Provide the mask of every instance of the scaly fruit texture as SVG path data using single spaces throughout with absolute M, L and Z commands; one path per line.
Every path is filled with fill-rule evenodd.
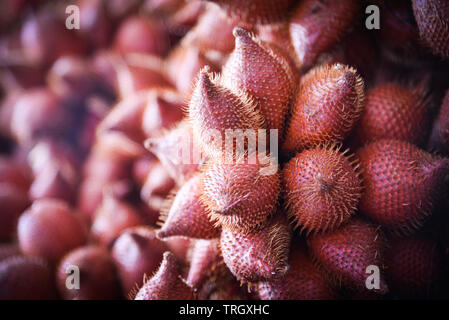
M 412 0 L 413 9 L 421 40 L 430 48 L 433 53 L 447 59 L 449 58 L 449 3 L 445 0 Z
M 214 226 L 209 219 L 209 209 L 201 202 L 202 184 L 203 174 L 197 174 L 184 184 L 178 192 L 170 197 L 167 201 L 166 209 L 162 211 L 160 219 L 164 221 L 161 229 L 157 231 L 157 236 L 162 239 L 173 236 L 183 236 L 191 238 L 206 239 L 218 238 L 220 234 L 220 228 Z
M 282 176 L 285 189 L 285 197 L 287 205 L 289 218 L 294 221 L 295 225 L 308 233 L 321 232 L 334 229 L 342 224 L 354 214 L 362 194 L 362 183 L 359 177 L 356 161 L 352 161 L 346 156 L 346 152 L 340 152 L 340 147 L 331 146 L 321 146 L 304 151 L 293 158 L 287 163 L 282 171 Z
M 345 35 L 350 31 L 352 26 L 356 23 L 357 15 L 360 6 L 357 0 L 327 1 L 303 0 L 295 10 L 290 20 L 290 37 L 298 59 L 304 68 L 309 68 L 315 63 L 319 55 L 329 50 Z
M 356 154 L 360 161 L 362 179 L 364 183 L 364 192 L 359 205 L 360 211 L 372 220 L 393 231 L 403 233 L 407 233 L 419 228 L 426 216 L 430 215 L 436 201 L 444 195 L 444 181 L 447 176 L 449 167 L 449 159 L 441 158 L 430 154 L 407 142 L 396 140 L 383 139 L 372 143 L 360 149 Z
M 239 160 L 234 163 L 211 162 L 205 169 L 203 181 L 203 193 L 201 199 L 210 211 L 210 219 L 223 228 L 233 229 L 245 232 L 258 227 L 267 221 L 270 216 L 274 213 L 278 200 L 280 189 L 280 172 L 276 169 L 272 174 L 264 174 L 265 166 L 259 163 L 250 163 L 250 161 Z
M 443 263 L 440 249 L 434 240 L 421 235 L 417 236 L 416 235 L 411 237 L 392 239 L 386 253 L 386 270 L 389 283 L 393 290 L 401 295 L 412 296 L 422 295 L 428 296 L 435 292 L 438 281 L 441 277 L 443 272 L 442 267 Z
M 226 130 L 241 130 L 240 134 L 236 133 L 237 139 L 243 139 L 244 130 L 250 129 L 257 130 L 265 127 L 264 120 L 258 109 L 256 101 L 241 91 L 232 91 L 224 87 L 221 77 L 210 73 L 210 68 L 207 66 L 201 70 L 190 100 L 188 112 L 190 122 L 192 126 L 195 140 L 202 146 L 206 154 L 212 157 L 216 158 L 225 153 L 235 152 L 242 155 L 246 150 L 235 150 L 231 145 L 230 150 L 225 149 L 226 145 Z M 221 135 L 217 138 L 212 129 Z
M 313 235 L 308 241 L 310 250 L 313 256 L 325 270 L 329 273 L 332 278 L 349 287 L 359 291 L 366 291 L 366 281 L 369 274 L 366 273 L 367 267 L 371 265 L 377 266 L 381 271 L 380 277 L 379 289 L 372 289 L 382 294 L 387 292 L 388 288 L 384 281 L 382 272 L 383 266 L 383 257 L 385 240 L 379 228 L 372 224 L 364 221 L 358 218 L 354 218 L 345 225 L 331 232 Z
M 193 290 L 186 284 L 184 279 L 181 278 L 178 262 L 173 253 L 169 252 L 165 252 L 163 256 L 163 260 L 157 272 L 151 278 L 146 281 L 135 296 L 135 300 L 194 300 L 194 295 Z
M 340 141 L 344 139 L 353 127 L 363 110 L 364 96 L 364 82 L 355 69 L 341 64 L 335 64 L 316 67 L 308 72 L 302 79 L 292 107 L 291 116 L 282 149 L 287 152 L 297 151 L 329 141 Z
M 281 21 L 288 17 L 289 11 L 295 4 L 295 0 L 249 0 L 245 1 L 235 0 L 207 0 L 209 1 L 217 3 L 229 16 L 242 21 L 242 22 L 250 24 L 266 24 Z
M 261 41 L 248 31 L 237 26 L 233 31 L 235 38 L 235 48 L 229 57 L 226 63 L 223 67 L 222 73 L 224 85 L 234 91 L 245 91 L 257 101 L 262 114 L 265 119 L 267 128 L 279 130 L 278 137 L 282 136 L 285 118 L 292 98 L 293 93 L 296 88 L 298 75 L 297 70 L 293 70 L 293 63 L 289 63 L 287 55 L 281 55 L 280 50 L 267 43 Z
M 243 233 L 232 229 L 224 228 L 221 234 L 220 241 L 220 245 L 224 262 L 235 277 L 242 283 L 250 283 L 250 285 L 258 281 L 269 279 L 274 279 L 284 276 L 288 269 L 288 259 L 290 244 L 291 234 L 287 220 L 282 212 L 278 212 L 262 229 Z
M 365 107 L 354 134 L 360 141 L 362 145 L 377 140 L 386 138 L 402 140 L 418 145 L 422 145 L 427 141 L 427 137 L 430 131 L 431 121 L 431 110 L 428 104 L 424 92 L 417 88 L 412 89 L 397 83 L 390 82 L 379 85 L 369 90 L 366 95 Z
M 309 256 L 305 244 L 299 243 L 295 243 L 291 249 L 290 256 L 288 261 L 289 269 L 286 274 L 282 278 L 269 281 L 260 281 L 257 286 L 257 291 L 260 299 L 265 300 L 328 300 L 336 298 L 336 290 L 327 278 L 325 274 L 315 265 Z

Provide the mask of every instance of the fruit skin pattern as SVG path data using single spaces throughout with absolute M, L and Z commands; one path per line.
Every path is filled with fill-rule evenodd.
M 53 1 L 0 0 L 0 299 L 252 300 L 409 299 L 447 299 L 449 295 L 449 60 L 449 0 L 103 0 L 74 0 L 80 11 L 81 29 L 68 29 L 66 13 Z M 79 266 L 80 288 L 72 291 L 67 285 L 69 266 Z M 76 269 L 72 279 L 76 288 Z
M 448 172 L 449 159 L 435 156 L 407 142 L 396 140 L 385 139 L 377 141 L 367 145 L 359 150 L 356 155 L 359 159 L 365 188 L 360 203 L 360 209 L 361 213 L 388 229 L 400 233 L 409 233 L 419 228 L 427 216 L 431 214 L 436 202 L 441 201 L 444 194 L 444 185 Z

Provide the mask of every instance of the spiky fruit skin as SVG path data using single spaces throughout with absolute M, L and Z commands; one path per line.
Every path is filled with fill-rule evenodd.
M 229 153 L 234 151 L 234 148 L 226 149 L 226 130 L 245 130 L 250 129 L 257 130 L 264 127 L 264 121 L 262 116 L 256 108 L 256 102 L 241 91 L 232 91 L 224 86 L 221 77 L 210 73 L 207 67 L 201 70 L 193 92 L 189 105 L 189 119 L 191 123 L 195 140 L 202 146 L 206 154 L 212 157 L 217 157 L 222 153 Z M 215 135 L 210 131 L 213 130 L 220 134 L 217 141 Z M 235 150 L 236 153 L 243 154 L 246 150 Z
M 354 68 L 339 64 L 329 65 L 317 67 L 309 71 L 301 80 L 300 86 L 293 104 L 285 140 L 281 149 L 288 152 L 296 151 L 330 141 L 341 141 L 346 137 L 358 119 L 363 109 L 364 95 L 364 83 Z
M 194 295 L 192 289 L 187 285 L 181 277 L 179 270 L 179 264 L 173 253 L 169 252 L 165 252 L 163 256 L 163 260 L 157 272 L 153 276 L 152 278 L 148 279 L 140 289 L 135 298 L 135 300 L 194 300 Z
M 156 238 L 156 231 L 150 227 L 139 226 L 125 230 L 114 243 L 111 252 L 112 257 L 116 266 L 124 296 L 128 296 L 133 289 L 141 287 L 145 276 L 151 276 L 158 268 L 162 260 L 163 254 L 167 249 L 166 244 Z
M 291 249 L 290 256 L 288 261 L 289 265 L 289 269 L 286 274 L 282 278 L 270 281 L 263 281 L 258 283 L 257 290 L 260 299 L 265 300 L 330 300 L 336 298 L 336 291 L 323 272 L 319 270 L 308 255 L 305 245 L 293 245 Z
M 416 22 L 418 26 L 420 37 L 433 53 L 447 59 L 449 58 L 449 3 L 444 0 L 413 0 L 412 3 Z
M 438 120 L 439 124 L 438 131 L 440 137 L 445 146 L 449 149 L 449 89 L 446 93 L 441 106 Z
M 235 48 L 223 68 L 222 72 L 224 85 L 234 91 L 240 90 L 246 92 L 258 102 L 261 112 L 265 119 L 267 129 L 277 129 L 281 132 L 277 135 L 281 138 L 285 119 L 293 93 L 297 85 L 295 73 L 291 64 L 268 44 L 261 41 L 249 32 L 241 28 L 237 27 L 233 31 L 235 38 Z
M 50 267 L 47 262 L 40 258 L 35 257 L 13 256 L 0 261 L 0 300 L 33 300 L 46 299 L 51 300 L 57 298 L 57 293 L 54 284 L 54 275 Z
M 288 223 L 283 213 L 279 213 L 271 219 L 269 223 L 260 230 L 255 230 L 251 232 L 245 233 L 230 229 L 224 228 L 221 234 L 220 241 L 220 245 L 224 262 L 235 277 L 242 283 L 253 283 L 258 281 L 282 277 L 288 271 L 288 265 L 287 261 L 289 252 L 291 235 Z
M 434 293 L 438 282 L 441 278 L 443 270 L 442 268 L 443 264 L 441 252 L 437 244 L 434 240 L 421 235 L 403 238 L 392 239 L 389 243 L 385 261 L 387 266 L 386 271 L 389 283 L 393 290 L 403 296 L 411 297 L 415 296 L 429 296 Z
M 423 221 L 431 212 L 435 202 L 443 196 L 444 180 L 448 170 L 448 159 L 440 158 L 432 155 L 407 142 L 396 140 L 383 139 L 372 143 L 360 149 L 356 154 L 360 161 L 361 175 L 364 185 L 364 192 L 359 205 L 360 211 L 372 220 L 393 231 L 403 233 L 408 233 L 418 228 Z
M 313 256 L 318 262 L 329 274 L 332 278 L 345 285 L 359 291 L 367 291 L 365 284 L 368 275 L 366 272 L 367 267 L 371 265 L 377 265 L 382 271 L 383 263 L 383 256 L 385 244 L 385 239 L 379 228 L 372 224 L 357 218 L 353 218 L 345 225 L 331 232 L 313 235 L 308 241 L 309 248 Z M 381 272 L 380 289 L 373 289 L 380 293 L 384 293 L 388 290 Z
M 258 24 L 266 24 L 284 20 L 288 15 L 289 11 L 295 3 L 295 0 L 258 0 L 244 1 L 244 2 L 237 0 L 207 0 L 209 1 L 217 3 L 220 7 L 226 11 L 229 16 L 235 18 L 251 25 Z
M 67 300 L 101 300 L 118 299 L 120 296 L 119 283 L 115 267 L 112 259 L 108 251 L 103 247 L 93 245 L 78 248 L 72 251 L 65 256 L 60 263 L 57 269 L 57 273 L 56 280 L 58 289 L 62 297 Z M 68 269 L 73 266 L 79 267 L 80 276 L 80 285 L 78 290 L 69 289 L 66 284 L 67 279 L 72 270 Z
M 264 167 L 257 163 L 253 164 L 243 161 L 237 161 L 233 163 L 212 162 L 205 170 L 203 181 L 203 193 L 202 197 L 203 203 L 210 209 L 210 219 L 223 228 L 234 229 L 244 232 L 258 227 L 267 221 L 270 216 L 274 213 L 278 200 L 280 189 L 280 174 L 278 170 L 271 174 L 264 175 L 262 171 Z
M 192 287 L 197 289 L 200 288 L 207 279 L 214 271 L 214 270 L 222 261 L 221 252 L 219 246 L 219 239 L 213 239 L 211 240 L 197 240 L 193 245 L 191 252 L 191 260 L 189 269 L 186 281 Z
M 426 142 L 430 131 L 431 121 L 431 110 L 425 98 L 425 93 L 417 88 L 413 89 L 409 88 L 397 83 L 384 83 L 373 88 L 367 92 L 366 97 L 364 110 L 360 119 L 357 125 L 357 129 L 354 134 L 360 141 L 362 145 L 380 139 L 392 139 L 403 140 L 421 146 Z
M 167 237 L 176 236 L 183 236 L 191 238 L 204 239 L 209 239 L 218 238 L 220 234 L 220 228 L 215 227 L 209 219 L 209 209 L 201 202 L 202 184 L 202 175 L 198 174 L 185 183 L 170 202 L 170 206 L 167 213 L 163 213 L 161 219 L 165 222 L 157 233 L 157 236 L 162 239 Z
M 353 0 L 333 1 L 324 1 L 306 0 L 301 2 L 295 10 L 290 20 L 290 37 L 298 59 L 304 68 L 309 68 L 314 64 L 319 55 L 331 49 L 343 36 L 349 32 L 351 27 L 355 22 L 359 8 L 358 1 Z
M 282 171 L 282 177 L 285 190 L 285 197 L 288 209 L 288 215 L 295 225 L 308 233 L 322 232 L 336 228 L 350 218 L 355 212 L 362 193 L 362 183 L 351 161 L 335 146 L 324 146 L 307 150 L 297 155 L 288 162 Z

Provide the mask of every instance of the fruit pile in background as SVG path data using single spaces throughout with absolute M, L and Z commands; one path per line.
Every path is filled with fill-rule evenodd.
M 66 28 L 66 7 L 73 2 L 37 0 L 1 1 L 0 7 L 0 299 L 362 299 L 449 298 L 449 286 L 449 2 L 442 0 L 361 1 L 277 0 L 78 0 L 80 29 Z M 228 129 L 278 130 L 278 137 L 270 140 L 270 146 L 278 144 L 277 152 L 263 155 L 276 167 L 273 173 L 262 174 L 267 165 L 259 161 L 249 164 L 241 153 L 231 162 L 223 161 L 222 145 L 210 143 L 210 129 L 224 137 Z M 380 29 L 367 30 L 365 7 L 374 4 L 380 9 Z M 186 140 L 189 153 L 203 155 L 180 163 L 178 151 Z

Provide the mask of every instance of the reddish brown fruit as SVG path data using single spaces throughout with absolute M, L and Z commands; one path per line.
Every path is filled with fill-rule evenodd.
M 442 142 L 443 142 L 448 149 L 449 149 L 449 89 L 446 93 L 441 106 L 440 109 L 440 113 L 438 119 L 439 125 L 438 132 Z
M 226 130 L 243 130 L 241 134 L 236 134 L 238 140 L 244 138 L 243 131 L 250 129 L 257 130 L 264 127 L 263 117 L 257 109 L 257 105 L 254 100 L 241 91 L 231 91 L 223 86 L 223 81 L 220 76 L 211 74 L 209 68 L 205 67 L 200 72 L 198 80 L 193 91 L 189 106 L 189 117 L 193 130 L 194 138 L 197 143 L 201 145 L 207 155 L 214 158 L 218 157 L 223 153 L 230 153 L 232 149 L 228 151 L 225 145 L 226 141 Z M 238 155 L 243 154 L 246 150 L 241 150 L 238 147 L 235 151 Z M 215 132 L 221 136 L 216 137 Z
M 392 240 L 386 254 L 386 270 L 389 282 L 393 290 L 401 295 L 412 296 L 421 295 L 428 296 L 434 293 L 440 279 L 443 273 L 443 265 L 442 256 L 439 248 L 434 240 L 420 236 L 414 236 L 407 238 L 401 238 Z
M 115 37 L 115 46 L 120 53 L 124 54 L 133 52 L 148 53 L 159 55 L 163 55 L 168 51 L 169 45 L 169 38 L 166 31 L 158 21 L 138 16 L 132 16 L 123 21 L 118 30 Z
M 296 8 L 290 20 L 290 36 L 298 59 L 304 68 L 309 68 L 315 63 L 319 55 L 329 50 L 345 35 L 349 32 L 352 26 L 356 23 L 357 15 L 360 6 L 357 0 L 327 1 L 303 0 Z
M 148 92 L 147 102 L 142 115 L 142 130 L 146 138 L 152 137 L 158 132 L 163 129 L 170 129 L 178 122 L 182 120 L 183 114 L 181 106 L 184 103 L 175 90 L 167 89 L 155 89 Z
M 141 145 L 145 137 L 141 126 L 142 120 L 143 112 L 148 100 L 149 91 L 146 90 L 130 95 L 117 104 L 100 123 L 97 129 L 97 141 L 99 141 L 99 146 L 106 152 L 123 155 L 123 157 L 136 157 L 145 151 Z
M 379 6 L 380 12 L 384 12 L 380 16 L 380 23 L 381 27 L 377 34 L 380 40 L 382 53 L 384 57 L 398 65 L 415 66 L 422 63 L 422 57 L 424 57 L 424 51 L 419 40 L 419 32 L 413 15 L 412 2 L 408 0 L 397 0 L 395 1 L 377 1 Z
M 163 260 L 157 272 L 153 276 L 152 278 L 148 279 L 140 289 L 135 298 L 135 300 L 194 300 L 194 295 L 192 290 L 181 277 L 179 270 L 179 265 L 174 255 L 170 252 L 165 252 L 163 256 Z
M 362 183 L 354 165 L 346 155 L 333 145 L 329 147 L 319 147 L 302 152 L 288 162 L 283 169 L 283 180 L 285 187 L 285 194 L 289 216 L 301 230 L 305 230 L 309 233 L 320 232 L 335 229 L 351 217 L 355 212 L 362 193 Z
M 0 244 L 0 263 L 1 261 L 13 256 L 17 256 L 21 255 L 21 252 L 19 247 L 15 244 Z
M 163 208 L 166 198 L 169 194 L 171 190 L 175 187 L 175 183 L 164 166 L 160 162 L 156 162 L 150 169 L 147 175 L 143 185 L 140 192 L 140 196 L 144 203 L 151 209 L 159 212 Z
M 330 141 L 341 141 L 346 137 L 358 119 L 363 108 L 364 96 L 364 82 L 353 68 L 339 64 L 335 64 L 331 66 L 326 65 L 317 67 L 307 73 L 302 79 L 294 103 L 291 117 L 282 149 L 287 152 L 295 151 Z
M 200 51 L 204 53 L 210 50 L 217 51 L 223 53 L 228 53 L 232 51 L 234 47 L 234 38 L 232 32 L 237 23 L 237 20 L 228 18 L 224 12 L 215 6 L 209 6 L 205 12 L 200 17 L 196 26 L 186 34 L 186 36 L 182 39 L 183 45 L 198 47 Z
M 170 237 L 172 238 L 168 238 L 164 241 L 169 249 L 175 256 L 180 262 L 180 263 L 184 265 L 188 264 L 190 248 L 192 247 L 193 240 L 189 238 L 183 237 Z
M 169 198 L 166 208 L 161 214 L 161 219 L 163 222 L 161 229 L 157 232 L 157 236 L 162 239 L 173 236 L 183 236 L 191 238 L 206 239 L 218 238 L 220 234 L 220 228 L 215 227 L 209 219 L 209 211 L 206 205 L 201 202 L 202 186 L 203 175 L 196 175 L 184 184 L 177 193 Z
M 195 241 L 192 247 L 190 255 L 190 265 L 186 281 L 192 288 L 199 289 L 216 270 L 217 266 L 223 263 L 219 246 L 219 241 L 217 238 L 212 240 L 199 240 Z
M 96 48 L 106 47 L 109 42 L 112 31 L 112 20 L 107 14 L 106 2 L 102 0 L 83 0 L 79 2 L 80 14 L 80 28 L 79 30 L 86 39 L 91 47 Z
M 12 133 L 19 143 L 27 143 L 45 135 L 53 135 L 57 136 L 68 132 L 68 129 L 73 128 L 73 119 L 71 114 L 67 107 L 59 97 L 49 90 L 45 88 L 35 88 L 27 91 L 17 100 L 12 115 L 10 124 Z
M 296 70 L 292 70 L 292 64 L 288 62 L 287 58 L 281 55 L 279 49 L 275 49 L 272 45 L 261 41 L 249 32 L 237 26 L 233 31 L 235 38 L 235 48 L 223 68 L 223 84 L 235 92 L 240 91 L 246 92 L 258 102 L 261 112 L 265 119 L 267 129 L 279 129 L 278 137 L 282 137 L 283 128 L 285 119 L 293 93 L 297 85 L 297 75 Z
M 36 257 L 12 256 L 0 262 L 0 300 L 52 300 L 57 299 L 57 294 L 54 282 L 54 275 L 48 263 L 41 259 Z
M 244 231 L 248 231 L 256 228 L 267 221 L 270 216 L 274 213 L 278 200 L 280 188 L 280 175 L 276 166 L 275 171 L 268 174 L 263 174 L 264 166 L 260 164 L 251 164 L 242 160 L 234 163 L 228 164 L 217 162 L 211 163 L 205 170 L 203 182 L 203 193 L 202 198 L 203 202 L 209 208 L 211 220 L 216 222 L 216 224 L 229 229 Z
M 23 26 L 21 33 L 21 41 L 24 53 L 28 61 L 35 65 L 49 65 L 59 57 L 65 55 L 81 55 L 84 51 L 84 44 L 79 37 L 75 30 L 70 30 L 65 27 L 64 20 L 60 19 L 54 14 L 48 10 L 42 12 L 37 15 L 31 15 L 29 20 Z
M 244 1 L 244 2 L 237 0 L 208 0 L 217 3 L 222 9 L 226 11 L 229 16 L 250 24 L 266 24 L 284 20 L 288 17 L 290 8 L 291 10 L 295 3 L 295 0 L 258 0 Z
M 258 283 L 257 290 L 260 299 L 265 300 L 328 300 L 337 298 L 335 290 L 323 272 L 317 268 L 308 255 L 305 245 L 294 245 L 291 249 L 290 256 L 288 261 L 290 267 L 285 276 L 280 279 L 269 281 L 263 281 Z
M 152 167 L 157 163 L 157 160 L 155 156 L 150 153 L 137 159 L 133 162 L 131 172 L 132 170 L 132 175 L 133 179 L 139 187 L 143 187 L 142 186 L 145 182 L 145 180 Z
M 102 247 L 92 245 L 78 248 L 68 253 L 61 261 L 57 269 L 57 283 L 58 289 L 63 299 L 70 300 L 101 300 L 118 299 L 120 296 L 119 284 L 114 264 L 108 251 Z M 68 277 L 73 274 L 73 265 L 79 269 L 79 289 L 71 289 L 67 287 Z
M 427 141 L 427 137 L 430 131 L 431 119 L 431 110 L 427 102 L 424 92 L 418 89 L 411 89 L 396 83 L 385 83 L 373 88 L 367 92 L 365 103 L 365 107 L 354 134 L 360 141 L 362 145 L 376 140 L 389 138 L 392 139 L 402 140 L 421 146 Z
M 152 228 L 146 227 L 136 227 L 125 230 L 116 241 L 112 249 L 112 256 L 117 267 L 123 292 L 126 297 L 133 289 L 142 287 L 144 275 L 151 275 L 156 271 L 162 260 L 163 253 L 167 250 L 166 245 L 156 238 L 155 232 Z
M 361 176 L 364 183 L 364 192 L 359 206 L 361 212 L 371 219 L 391 230 L 403 233 L 407 233 L 419 228 L 426 216 L 430 215 L 435 204 L 444 194 L 444 181 L 448 173 L 449 165 L 449 159 L 445 159 L 434 156 L 409 143 L 396 140 L 379 140 L 364 147 L 357 152 L 361 167 Z
M 76 189 L 76 185 L 71 181 L 70 177 L 66 176 L 63 168 L 62 168 L 57 164 L 49 163 L 35 178 L 29 189 L 29 196 L 31 200 L 50 198 L 60 199 L 72 204 L 74 197 L 74 193 Z
M 65 202 L 53 199 L 36 200 L 30 208 L 21 215 L 18 224 L 18 237 L 21 250 L 27 255 L 44 257 L 51 262 L 57 262 L 64 254 L 73 249 L 86 243 L 87 233 L 79 218 L 68 206 Z
M 288 269 L 288 259 L 291 235 L 288 222 L 281 212 L 271 219 L 263 228 L 243 233 L 239 231 L 226 228 L 223 229 L 220 240 L 220 245 L 224 261 L 227 266 L 234 276 L 242 283 L 252 283 L 263 280 L 274 279 L 284 276 Z
M 124 230 L 131 227 L 143 224 L 143 220 L 139 213 L 131 206 L 118 198 L 113 194 L 105 194 L 102 204 L 97 210 L 91 228 L 91 233 L 99 242 L 105 246 L 110 246 L 113 242 L 121 233 Z
M 298 73 L 299 71 L 298 69 L 301 65 L 295 53 L 294 48 L 290 39 L 289 25 L 286 21 L 282 23 L 263 25 L 257 25 L 257 36 L 262 42 L 266 42 L 278 47 L 280 49 L 285 51 L 285 54 L 289 55 L 294 67 L 293 70 L 297 70 Z
M 170 130 L 162 133 L 158 136 L 154 138 L 147 139 L 144 144 L 147 149 L 158 157 L 161 162 L 168 172 L 178 185 L 182 185 L 186 181 L 196 172 L 198 171 L 204 160 L 204 155 L 197 149 L 198 147 L 194 142 L 193 131 L 190 125 L 187 121 L 181 121 L 177 126 Z
M 447 1 L 443 0 L 412 0 L 413 9 L 421 40 L 430 48 L 433 53 L 447 59 L 449 56 L 449 5 Z
M 20 215 L 28 206 L 30 202 L 25 191 L 17 187 L 10 183 L 0 183 L 0 241 L 10 240 L 16 232 L 17 228 L 17 221 Z
M 192 84 L 195 80 L 200 70 L 207 65 L 211 66 L 211 70 L 215 70 L 215 68 L 209 59 L 205 57 L 203 53 L 201 53 L 199 49 L 193 46 L 179 46 L 172 51 L 166 62 L 166 72 L 167 76 L 175 86 L 185 99 L 189 99 L 192 91 Z
M 0 156 L 0 183 L 6 183 L 15 185 L 16 187 L 25 191 L 29 188 L 31 178 L 30 175 L 29 168 L 26 166 L 20 163 L 13 158 L 9 157 Z
M 308 241 L 310 250 L 314 257 L 320 264 L 330 275 L 334 279 L 341 283 L 357 290 L 366 291 L 366 281 L 369 274 L 366 273 L 367 267 L 371 265 L 375 265 L 382 269 L 383 257 L 385 242 L 380 229 L 373 225 L 358 218 L 354 218 L 346 224 L 337 230 L 331 232 L 313 235 Z M 388 289 L 381 274 L 379 289 L 372 289 L 380 293 L 386 293 Z

